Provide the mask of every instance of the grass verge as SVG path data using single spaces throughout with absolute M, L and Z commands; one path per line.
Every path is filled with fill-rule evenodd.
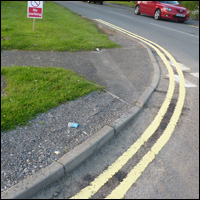
M 179 2 L 182 3 L 180 4 L 190 10 L 190 18 L 194 19 L 199 21 L 199 1 L 183 1 Z
M 35 32 L 33 32 L 33 18 L 27 18 L 27 1 L 1 1 L 1 50 L 9 50 L 16 49 L 21 50 L 44 51 L 71 51 L 94 50 L 97 48 L 109 48 L 120 47 L 119 45 L 108 39 L 107 35 L 99 32 L 95 24 L 90 21 L 84 19 L 79 16 L 73 12 L 57 4 L 53 3 L 49 1 L 43 5 L 43 19 L 36 19 L 35 26 Z
M 29 120 L 34 118 L 40 113 L 45 112 L 52 108 L 57 106 L 61 103 L 75 99 L 90 93 L 97 90 L 102 90 L 104 87 L 92 84 L 71 70 L 67 70 L 62 68 L 44 67 L 42 68 L 41 67 L 29 67 L 1 67 L 1 74 L 5 76 L 7 81 L 7 85 L 5 91 L 7 95 L 1 96 L 1 131 L 4 131 L 15 128 L 18 125 L 26 125 Z
M 199 1 L 178 1 L 180 2 L 182 6 L 186 7 L 190 12 L 190 18 L 194 19 L 199 21 Z M 106 2 L 111 3 L 127 6 L 133 8 L 135 7 L 136 1 L 108 1 Z
M 108 3 L 112 3 L 121 5 L 126 6 L 133 8 L 134 8 L 134 7 L 136 3 L 136 1 L 107 1 Z

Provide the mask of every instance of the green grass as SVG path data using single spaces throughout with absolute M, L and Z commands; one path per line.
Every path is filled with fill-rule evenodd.
M 181 4 L 183 6 L 190 10 L 190 17 L 193 19 L 199 20 L 199 1 L 179 1 Z M 136 1 L 131 1 L 133 2 L 127 1 L 107 1 L 108 3 L 112 3 L 126 6 L 134 8 L 136 3 Z
M 112 3 L 126 6 L 133 8 L 134 8 L 136 1 L 131 1 L 133 2 L 127 1 L 107 1 L 105 2 Z
M 190 10 L 190 17 L 193 19 L 199 20 L 199 1 L 183 1 L 179 2 L 182 3 L 180 4 Z
M 40 113 L 46 112 L 51 108 L 58 106 L 58 105 L 67 101 L 73 100 L 97 90 L 101 90 L 105 87 L 95 85 L 87 81 L 82 77 L 72 71 L 61 68 L 45 67 L 1 67 L 1 74 L 5 75 L 7 82 L 7 86 L 5 90 L 6 94 L 1 99 L 1 130 L 4 131 L 15 128 L 18 124 L 19 126 L 27 124 L 27 122 L 35 117 Z
M 108 48 L 119 47 L 119 45 L 109 40 L 107 35 L 99 32 L 95 24 L 89 21 L 82 18 L 73 12 L 61 6 L 51 2 L 44 3 L 43 8 L 43 19 L 36 19 L 35 26 L 35 32 L 33 32 L 33 18 L 27 18 L 27 1 L 1 1 L 1 50 L 10 50 L 15 49 L 22 50 L 45 51 L 71 51 L 94 50 L 97 48 Z
M 185 7 L 190 10 L 194 10 L 197 9 L 198 5 L 199 7 L 199 1 L 180 1 L 181 5 Z

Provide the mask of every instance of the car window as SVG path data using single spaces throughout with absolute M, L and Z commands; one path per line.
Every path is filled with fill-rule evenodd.
M 171 4 L 175 5 L 179 5 L 178 1 L 158 1 L 161 3 Z

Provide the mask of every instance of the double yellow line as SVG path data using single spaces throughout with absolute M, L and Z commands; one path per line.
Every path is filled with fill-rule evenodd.
M 193 25 L 189 25 L 196 28 L 199 28 L 199 26 Z
M 140 161 L 129 173 L 125 179 L 105 198 L 108 199 L 122 199 L 128 190 L 136 181 L 148 165 L 155 157 L 167 142 L 174 130 L 180 116 L 184 104 L 185 96 L 185 82 L 184 77 L 182 71 L 180 67 L 174 58 L 164 49 L 160 46 L 148 40 L 130 32 L 121 28 L 99 19 L 95 20 L 110 27 L 133 38 L 141 41 L 145 43 L 155 50 L 162 60 L 166 66 L 169 74 L 169 85 L 166 97 L 158 113 L 151 124 L 149 126 L 136 142 L 125 152 L 111 165 L 93 181 L 88 186 L 83 189 L 77 194 L 70 199 L 87 199 L 94 195 L 115 173 L 117 173 L 140 148 L 148 139 L 152 136 L 159 126 L 164 116 L 167 111 L 174 93 L 175 84 L 174 77 L 174 73 L 170 65 L 165 56 L 166 55 L 174 64 L 177 72 L 180 78 L 179 91 L 179 95 L 177 103 L 173 114 L 168 125 L 163 133 L 151 149 Z M 164 51 L 165 55 L 162 53 Z

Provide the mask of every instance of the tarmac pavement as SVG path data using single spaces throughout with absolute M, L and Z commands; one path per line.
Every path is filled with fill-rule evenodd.
M 96 132 L 94 132 L 84 141 L 76 146 L 53 163 L 41 169 L 35 173 L 2 192 L 1 191 L 2 198 L 29 198 L 35 193 L 63 176 L 71 171 L 112 138 L 139 112 L 145 103 L 156 88 L 160 78 L 160 69 L 150 49 L 139 42 L 130 39 L 120 34 L 115 34 L 109 37 L 110 39 L 120 44 L 123 48 L 109 49 L 97 49 L 97 51 L 85 52 L 41 52 L 19 51 L 1 51 L 1 66 L 19 66 L 60 67 L 73 70 L 87 79 L 93 81 L 98 84 L 106 86 L 106 95 L 110 95 L 124 104 L 128 106 L 125 113 L 122 108 L 120 117 L 114 115 L 111 122 L 106 121 L 102 123 L 103 127 Z

